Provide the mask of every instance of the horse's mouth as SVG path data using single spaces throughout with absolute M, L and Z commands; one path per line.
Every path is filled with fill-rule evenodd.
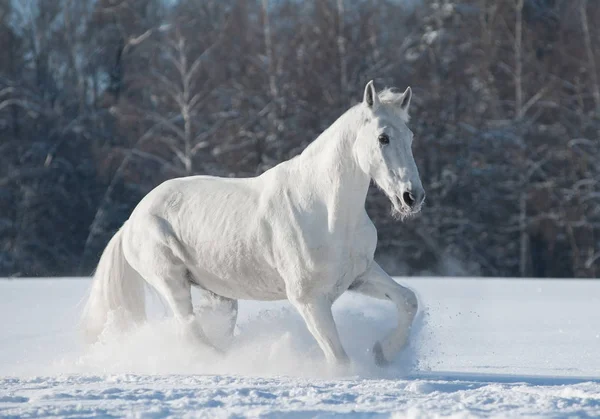
M 392 215 L 395 219 L 403 220 L 414 216 L 418 214 L 421 210 L 424 202 L 424 199 L 419 203 L 415 205 L 409 206 L 405 201 L 402 196 L 406 191 L 398 193 L 393 190 L 396 188 L 391 188 L 380 186 L 378 183 L 377 185 L 389 199 L 392 205 L 391 211 Z
M 401 219 L 405 219 L 416 215 L 420 212 L 422 208 L 422 204 L 417 205 L 412 207 L 410 207 L 404 203 L 401 197 L 397 195 L 393 195 L 390 199 L 392 203 L 392 214 L 394 218 Z

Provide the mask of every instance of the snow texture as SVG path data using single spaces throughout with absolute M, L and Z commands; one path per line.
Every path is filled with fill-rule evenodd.
M 375 367 L 370 350 L 374 342 L 394 326 L 396 310 L 392 305 L 360 296 L 344 295 L 333 308 L 343 342 L 354 364 L 346 370 L 331 369 L 299 316 L 288 303 L 241 302 L 239 320 L 232 348 L 222 357 L 185 342 L 155 297 L 151 302 L 152 322 L 124 337 L 105 335 L 100 343 L 86 349 L 79 341 L 76 328 L 81 302 L 90 283 L 87 279 L 0 280 L 0 417 L 282 417 L 332 417 L 350 413 L 356 417 L 577 417 L 600 416 L 600 281 L 560 280 L 494 280 L 415 278 L 400 281 L 418 292 L 422 307 L 409 349 L 393 364 L 385 369 Z

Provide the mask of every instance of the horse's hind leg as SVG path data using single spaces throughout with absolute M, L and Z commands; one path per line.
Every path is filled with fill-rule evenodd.
M 193 308 L 191 292 L 191 284 L 187 279 L 186 275 L 179 270 L 171 268 L 169 275 L 164 275 L 151 277 L 148 281 L 161 295 L 171 309 L 175 318 L 181 326 L 184 337 L 196 344 L 207 345 L 211 348 L 216 349 L 208 339 L 196 320 Z
M 191 284 L 186 281 L 172 280 L 175 278 L 171 277 L 170 280 L 164 282 L 161 292 L 167 303 L 173 311 L 174 316 L 179 322 L 183 328 L 183 332 L 185 337 L 192 340 L 194 343 L 205 344 L 212 346 L 199 326 L 196 320 L 193 309 L 191 291 Z
M 238 312 L 238 304 L 237 300 L 227 298 L 218 295 L 210 291 L 199 288 L 200 289 L 201 297 L 194 310 L 196 315 L 205 334 L 212 343 L 217 347 L 223 350 L 228 347 L 231 343 Z
M 366 273 L 362 275 L 350 286 L 349 290 L 380 299 L 394 302 L 398 310 L 399 314 L 398 324 L 396 328 L 380 342 L 376 342 L 373 348 L 376 363 L 381 366 L 391 362 L 396 354 L 402 350 L 407 343 L 412 323 L 416 315 L 418 307 L 418 302 L 415 293 L 407 288 L 402 286 L 393 280 L 377 263 L 373 262 L 372 266 Z
M 193 309 L 191 291 L 191 283 L 188 277 L 188 272 L 185 265 L 173 250 L 175 238 L 166 224 L 161 219 L 151 218 L 144 224 L 144 229 L 131 232 L 138 235 L 135 242 L 139 244 L 137 248 L 130 250 L 129 262 L 132 266 L 164 299 L 182 328 L 184 336 L 194 342 L 212 346 L 195 320 Z

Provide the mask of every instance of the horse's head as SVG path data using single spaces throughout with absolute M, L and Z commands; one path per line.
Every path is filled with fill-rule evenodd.
M 408 118 L 408 110 L 412 94 L 409 86 L 404 93 L 395 93 L 390 90 L 386 90 L 378 94 L 375 89 L 372 80 L 366 86 L 362 105 L 365 109 L 364 124 L 360 127 L 354 147 L 355 156 L 362 170 L 369 175 L 388 197 L 392 203 L 394 216 L 406 216 L 418 213 L 425 198 L 425 194 L 411 149 L 413 134 L 407 126 Z

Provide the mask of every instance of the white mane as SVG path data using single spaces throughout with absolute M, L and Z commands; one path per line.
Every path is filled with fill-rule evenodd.
M 345 143 L 351 142 L 354 138 L 353 135 L 364 122 L 367 117 L 365 108 L 363 104 L 359 103 L 348 110 L 343 114 L 330 126 L 324 131 L 313 141 L 307 146 L 300 156 L 311 157 L 321 153 L 332 146 L 339 147 Z
M 401 101 L 404 99 L 404 93 L 398 91 L 394 88 L 386 88 L 378 93 L 379 98 L 382 103 L 392 105 L 394 110 L 399 117 L 406 123 L 409 123 L 410 117 L 406 109 L 402 109 L 400 106 Z
M 335 122 L 313 141 L 307 147 L 301 155 L 311 155 L 327 145 L 325 142 L 330 140 L 330 138 L 335 138 L 339 141 L 347 141 L 350 133 L 356 132 L 357 128 L 364 124 L 365 121 L 368 117 L 367 108 L 364 103 L 358 103 L 352 107 L 338 118 Z M 381 104 L 389 106 L 392 111 L 405 123 L 409 123 L 410 117 L 406 108 L 402 108 L 400 105 L 405 96 L 405 92 L 400 92 L 394 88 L 386 88 L 378 93 L 379 100 Z

